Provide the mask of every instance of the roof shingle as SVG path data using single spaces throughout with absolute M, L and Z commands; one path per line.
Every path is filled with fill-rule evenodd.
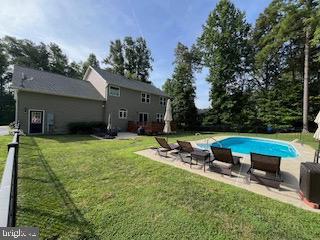
M 145 83 L 140 81 L 128 79 L 120 75 L 111 73 L 109 71 L 98 68 L 93 68 L 95 71 L 109 83 L 112 85 L 114 85 L 134 90 L 141 91 L 149 93 L 156 95 L 164 96 L 168 97 L 168 95 L 166 94 L 158 88 L 153 85 L 154 84 L 149 83 Z
M 72 97 L 82 98 L 96 100 L 105 100 L 90 82 L 88 81 L 66 77 L 62 75 L 57 74 L 48 72 L 15 65 L 14 67 L 12 83 L 12 88 L 24 90 L 28 91 L 32 91 L 41 93 L 58 95 Z M 21 80 L 24 78 L 26 80 Z

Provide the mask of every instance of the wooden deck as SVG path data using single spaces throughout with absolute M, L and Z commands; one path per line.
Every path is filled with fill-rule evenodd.
M 146 134 L 158 134 L 163 132 L 164 124 L 164 122 L 159 123 L 157 122 L 139 122 L 129 121 L 128 124 L 128 132 L 134 132 L 136 133 L 138 128 L 141 126 L 145 129 Z M 171 123 L 171 125 L 172 131 L 176 131 L 176 125 L 175 123 Z

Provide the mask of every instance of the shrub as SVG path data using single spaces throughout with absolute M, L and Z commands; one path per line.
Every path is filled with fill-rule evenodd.
M 106 129 L 106 124 L 103 122 L 74 122 L 68 124 L 68 129 L 71 134 L 92 134 L 94 131 L 94 129 Z

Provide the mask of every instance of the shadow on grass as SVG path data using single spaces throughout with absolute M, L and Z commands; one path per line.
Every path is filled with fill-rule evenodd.
M 96 141 L 97 139 L 89 135 L 78 135 L 63 134 L 59 135 L 45 135 L 37 136 L 37 138 L 49 140 L 56 141 L 60 143 L 67 143 L 78 142 L 87 141 L 91 141 L 95 140 Z
M 31 137 L 23 140 L 28 142 L 27 150 L 22 146 L 20 150 L 19 163 L 18 209 L 17 218 L 17 226 L 32 226 L 40 228 L 40 236 L 44 239 L 58 239 L 62 238 L 69 239 L 101 239 L 96 234 L 94 230 L 94 226 L 88 221 L 77 207 L 62 183 L 48 163 L 41 150 L 34 139 Z

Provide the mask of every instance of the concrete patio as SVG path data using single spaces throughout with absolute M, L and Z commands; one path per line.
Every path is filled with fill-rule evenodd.
M 9 134 L 9 127 L 7 126 L 0 126 L 0 136 L 7 135 Z
M 300 163 L 308 161 L 312 162 L 315 151 L 309 146 L 301 144 L 297 141 L 289 142 L 295 147 L 299 154 L 298 158 L 283 158 L 281 162 L 281 170 L 283 181 L 280 186 L 280 190 L 268 187 L 258 184 L 254 181 L 250 181 L 247 172 L 250 166 L 250 155 L 234 153 L 234 155 L 241 156 L 243 157 L 241 166 L 233 171 L 232 177 L 224 175 L 211 171 L 207 165 L 204 173 L 202 164 L 196 165 L 192 165 L 192 167 L 187 163 L 182 162 L 178 156 L 173 153 L 169 153 L 167 157 L 160 157 L 155 149 L 146 149 L 135 153 L 146 157 L 152 160 L 176 167 L 211 179 L 236 186 L 261 195 L 308 210 L 320 213 L 320 210 L 313 209 L 305 205 L 300 199 L 298 193 L 299 189 L 299 185 Z M 212 143 L 214 139 L 203 139 L 203 140 L 191 142 L 194 147 L 197 147 L 197 143 Z M 228 137 L 227 135 L 222 137 L 217 137 L 216 140 L 220 140 Z M 155 146 L 157 146 L 155 142 Z

